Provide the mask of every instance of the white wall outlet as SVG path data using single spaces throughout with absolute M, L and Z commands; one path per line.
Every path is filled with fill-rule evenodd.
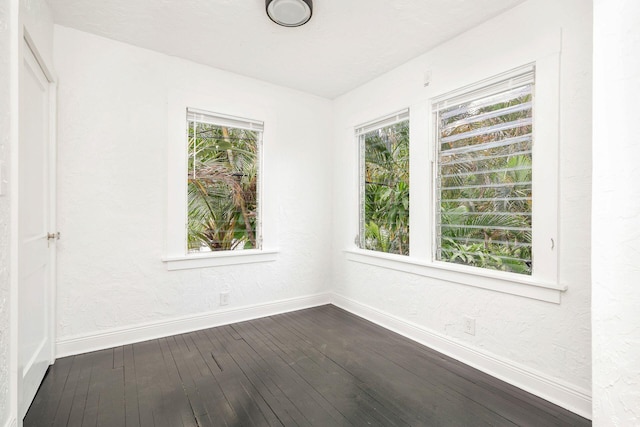
M 229 304 L 229 291 L 224 291 L 220 293 L 220 306 L 224 306 Z
M 475 319 L 471 317 L 467 316 L 463 317 L 463 328 L 464 332 L 471 335 L 475 335 Z

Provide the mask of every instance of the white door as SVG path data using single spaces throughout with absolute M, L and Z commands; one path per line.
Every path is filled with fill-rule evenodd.
M 25 41 L 22 49 L 23 53 L 20 76 L 19 146 L 18 155 L 18 301 L 18 348 L 19 402 L 20 419 L 24 416 L 31 403 L 48 367 L 53 360 L 52 349 L 52 290 L 51 262 L 55 243 L 48 240 L 52 208 L 50 199 L 51 179 L 50 157 L 53 153 L 50 134 L 50 95 L 49 82 L 30 48 Z

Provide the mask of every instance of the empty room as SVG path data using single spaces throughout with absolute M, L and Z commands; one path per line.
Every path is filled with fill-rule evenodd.
M 625 0 L 0 0 L 0 427 L 99 426 L 623 426 L 640 426 L 640 192 L 635 124 L 640 110 L 640 2 Z

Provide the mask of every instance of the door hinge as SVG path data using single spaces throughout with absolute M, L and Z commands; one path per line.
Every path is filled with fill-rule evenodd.
M 48 247 L 52 240 L 59 240 L 60 238 L 60 232 L 57 232 L 53 233 L 48 233 L 47 235 Z

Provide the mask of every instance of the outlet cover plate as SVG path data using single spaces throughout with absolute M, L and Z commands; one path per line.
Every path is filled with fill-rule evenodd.
M 221 292 L 220 295 L 220 306 L 223 306 L 228 305 L 229 301 L 229 292 Z
M 475 318 L 470 317 L 466 315 L 463 319 L 463 328 L 464 332 L 471 335 L 475 335 Z

